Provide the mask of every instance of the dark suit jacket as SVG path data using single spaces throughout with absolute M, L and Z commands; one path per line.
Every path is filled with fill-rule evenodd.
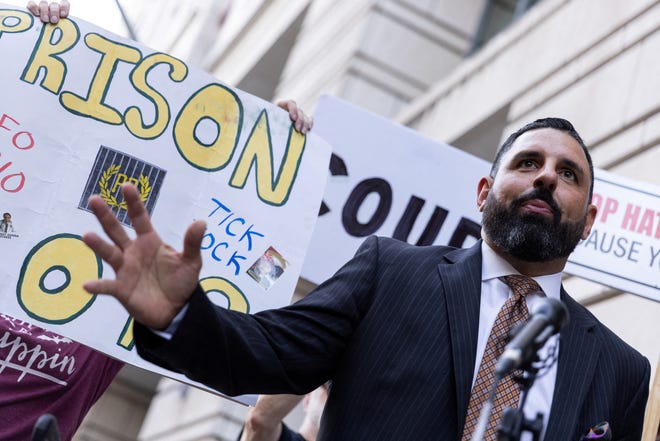
M 465 251 L 444 247 L 416 247 L 392 239 L 369 237 L 349 263 L 302 301 L 285 308 L 246 315 L 214 307 L 200 290 L 194 294 L 181 324 L 171 340 L 164 340 L 138 324 L 135 329 L 136 344 L 142 357 L 230 395 L 250 393 L 306 393 L 332 377 L 333 382 L 323 419 L 320 440 L 459 440 L 464 423 L 475 362 L 480 301 L 481 261 L 480 243 Z M 615 440 L 640 440 L 651 369 L 647 360 L 600 323 L 586 310 L 562 291 L 572 321 L 561 333 L 558 373 L 545 441 L 577 441 L 588 428 L 602 421 L 609 421 Z

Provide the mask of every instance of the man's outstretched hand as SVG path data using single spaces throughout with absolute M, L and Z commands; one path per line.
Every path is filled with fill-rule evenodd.
M 101 197 L 97 195 L 90 197 L 89 205 L 112 243 L 107 242 L 94 233 L 87 233 L 82 237 L 85 243 L 115 270 L 115 280 L 105 279 L 89 281 L 84 284 L 84 289 L 93 294 L 109 294 L 116 298 L 136 320 L 146 326 L 156 329 L 165 329 L 185 304 L 197 285 L 202 262 L 200 247 L 206 227 L 204 221 L 196 221 L 188 227 L 184 238 L 183 251 L 178 252 L 163 242 L 153 227 L 148 213 L 135 186 L 131 184 L 123 184 L 121 190 L 127 205 L 127 212 L 137 236 L 132 240 L 124 228 Z

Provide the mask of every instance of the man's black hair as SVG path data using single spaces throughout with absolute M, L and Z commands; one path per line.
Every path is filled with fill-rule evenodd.
M 527 131 L 544 128 L 550 128 L 562 131 L 566 133 L 578 142 L 585 154 L 589 167 L 590 177 L 589 196 L 588 201 L 591 202 L 593 193 L 594 179 L 594 174 L 592 158 L 584 142 L 572 124 L 566 119 L 554 117 L 549 117 L 536 120 L 524 126 L 513 133 L 507 138 L 497 152 L 491 168 L 490 175 L 494 179 L 499 169 L 502 156 L 509 150 L 517 138 Z

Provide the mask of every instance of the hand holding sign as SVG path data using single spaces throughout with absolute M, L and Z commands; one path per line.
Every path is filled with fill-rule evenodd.
M 45 23 L 57 24 L 60 18 L 64 18 L 68 16 L 70 8 L 69 2 L 67 0 L 63 0 L 60 2 L 51 2 L 49 5 L 46 1 L 42 1 L 38 4 L 33 1 L 29 1 L 26 7 L 31 11 L 33 15 L 38 17 Z
M 85 243 L 114 269 L 116 276 L 115 280 L 102 279 L 86 282 L 83 288 L 93 294 L 111 294 L 140 322 L 155 329 L 164 329 L 185 304 L 198 282 L 202 262 L 200 247 L 205 229 L 205 222 L 197 221 L 190 225 L 185 235 L 183 252 L 179 253 L 163 242 L 153 227 L 150 219 L 136 187 L 131 184 L 124 184 L 121 189 L 127 205 L 128 215 L 137 234 L 135 239 L 131 240 L 115 215 L 101 197 L 96 195 L 90 198 L 89 205 L 106 233 L 115 244 L 110 244 L 93 233 L 87 233 L 83 238 Z
M 300 133 L 305 134 L 312 129 L 313 125 L 313 118 L 305 114 L 302 109 L 300 109 L 295 101 L 290 99 L 288 100 L 283 100 L 276 102 L 277 106 L 288 112 L 291 120 L 294 125 L 295 129 Z

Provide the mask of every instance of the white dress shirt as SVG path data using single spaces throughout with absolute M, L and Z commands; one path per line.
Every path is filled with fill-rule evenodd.
M 477 374 L 493 324 L 499 311 L 506 300 L 512 293 L 510 288 L 498 278 L 502 276 L 513 274 L 520 274 L 508 262 L 496 254 L 484 241 L 482 245 L 482 267 L 481 298 L 479 320 L 479 327 L 475 365 L 472 385 L 474 386 Z M 540 439 L 543 440 L 551 407 L 557 372 L 557 366 L 555 362 L 548 372 L 537 378 L 529 392 L 524 408 L 524 413 L 528 419 L 533 419 L 539 411 L 544 415 L 543 433 Z M 561 272 L 532 278 L 540 285 L 547 297 L 560 299 L 561 279 Z M 549 349 L 558 343 L 558 336 L 553 336 L 539 352 L 540 359 L 544 359 Z M 535 305 L 543 297 L 539 295 L 531 294 L 526 297 L 528 309 L 532 312 Z M 520 441 L 532 441 L 532 435 L 524 432 Z

